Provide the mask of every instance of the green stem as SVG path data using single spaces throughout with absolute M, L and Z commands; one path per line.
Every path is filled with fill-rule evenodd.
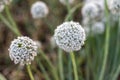
M 113 66 L 115 70 L 115 66 L 117 65 L 115 65 L 117 61 L 119 55 L 119 51 L 120 41 L 119 43 L 120 39 L 120 13 L 119 15 L 119 19 L 118 26 L 117 37 L 116 41 L 117 39 L 116 44 L 116 52 L 115 50 L 116 55 L 114 59 Z M 114 70 L 113 69 L 113 71 L 114 71 Z
M 115 73 L 114 74 L 114 75 L 111 80 L 117 80 L 118 77 L 120 72 L 120 65 L 119 65 Z
M 68 80 L 73 80 L 72 73 L 72 65 L 71 67 L 72 63 L 70 55 L 68 55 L 68 62 L 69 60 L 68 65 Z
M 75 60 L 75 56 L 73 52 L 71 52 L 70 54 L 72 61 L 72 62 L 74 73 L 75 80 L 78 80 L 78 76 L 76 63 Z
M 13 32 L 17 35 L 20 35 L 16 29 L 14 28 L 13 27 L 5 17 L 0 13 L 0 18 L 3 23 Z
M 70 10 L 68 14 L 65 19 L 65 21 L 67 21 L 71 20 L 71 17 L 76 10 L 81 7 L 82 7 L 83 3 L 80 3 L 71 9 Z M 68 8 L 68 10 L 69 10 L 69 9 Z
M 50 80 L 50 79 L 44 67 L 40 61 L 38 57 L 37 59 L 37 63 L 38 61 L 39 66 L 42 71 L 44 75 L 46 80 Z
M 20 36 L 21 35 L 20 31 L 19 31 L 17 26 L 12 16 L 8 7 L 7 5 L 5 8 L 5 9 L 8 19 L 13 27 L 17 35 Z
M 120 41 L 119 43 L 120 37 L 120 14 L 119 17 L 119 22 L 118 27 L 117 36 L 116 49 L 116 54 L 114 62 L 114 66 L 116 66 L 116 64 L 115 64 L 117 61 L 119 54 L 118 56 L 119 52 L 119 47 L 120 49 L 119 45 L 120 47 Z M 116 80 L 117 76 L 118 77 L 120 70 L 120 66 L 119 64 L 118 68 L 115 73 L 113 77 L 112 76 L 113 79 L 111 80 Z M 114 72 L 114 71 L 115 70 L 111 71 Z
M 63 60 L 62 55 L 62 51 L 59 47 L 58 55 L 59 63 L 59 71 L 61 79 L 59 80 L 64 80 L 64 76 L 63 67 Z
M 89 80 L 90 79 L 90 75 L 89 72 L 90 74 L 89 69 L 90 65 L 89 64 L 89 45 L 86 45 L 86 52 L 87 60 L 86 73 L 86 80 Z
M 110 33 L 110 29 L 108 17 L 109 13 L 107 9 L 107 4 L 106 0 L 105 1 L 105 9 L 106 7 L 105 12 L 107 18 L 106 29 L 105 45 L 104 55 L 102 67 L 100 74 L 99 80 L 103 80 L 105 72 L 106 65 L 108 56 L 109 47 L 109 43 Z
M 34 79 L 31 69 L 29 64 L 27 65 L 26 65 L 28 73 L 29 74 L 30 80 L 34 80 Z
M 68 14 L 70 13 L 71 7 L 68 1 L 69 0 L 66 0 L 66 3 Z M 71 15 L 69 19 L 71 19 L 72 15 Z
M 55 80 L 59 80 L 56 70 L 56 69 L 52 64 L 48 58 L 44 53 L 42 50 L 39 50 L 40 55 L 46 60 L 51 69 L 52 74 L 53 73 Z

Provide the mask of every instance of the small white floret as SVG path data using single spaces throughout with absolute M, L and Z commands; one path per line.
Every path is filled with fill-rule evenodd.
M 49 11 L 47 6 L 44 2 L 40 1 L 38 1 L 34 3 L 31 7 L 31 13 L 33 18 L 38 19 L 36 18 L 41 18 L 46 17 Z

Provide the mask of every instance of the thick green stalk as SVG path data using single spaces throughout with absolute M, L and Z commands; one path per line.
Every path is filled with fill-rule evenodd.
M 56 69 L 52 64 L 48 58 L 42 50 L 39 50 L 40 55 L 46 60 L 51 69 L 52 74 L 53 73 L 55 80 L 59 80 L 58 75 Z
M 120 47 L 120 41 L 119 43 L 120 39 L 120 15 L 119 18 L 119 22 L 117 34 L 117 38 L 116 45 L 116 49 L 115 54 L 116 54 L 114 63 L 116 63 L 118 58 L 119 51 Z M 115 64 L 114 65 L 115 67 Z
M 65 21 L 67 21 L 71 20 L 71 18 L 73 14 L 78 8 L 82 7 L 83 3 L 80 3 L 71 9 L 68 8 L 69 12 L 65 19 Z
M 72 71 L 72 65 L 71 67 L 72 64 L 71 57 L 72 56 L 68 55 L 68 80 L 73 80 Z
M 89 57 L 89 51 L 88 53 L 89 49 L 89 45 L 87 45 L 86 48 L 86 52 L 87 60 L 86 73 L 86 80 L 89 80 L 90 78 L 90 74 L 89 69 L 90 65 L 88 64 L 90 64 Z
M 34 80 L 34 77 L 33 77 L 31 69 L 29 63 L 27 66 L 26 64 L 27 69 L 30 79 L 30 80 Z
M 110 80 L 117 80 L 118 77 L 120 72 L 120 65 L 119 65 L 116 71 L 113 75 L 112 79 Z
M 59 80 L 64 80 L 64 76 L 63 67 L 63 61 L 62 54 L 63 54 L 61 49 L 59 47 L 58 51 L 58 55 L 59 63 L 59 69 L 60 77 L 61 79 Z
M 105 9 L 106 7 L 105 12 L 107 18 L 106 29 L 105 43 L 104 55 L 102 67 L 100 74 L 100 76 L 98 80 L 103 80 L 105 72 L 106 65 L 108 56 L 109 47 L 109 43 L 110 33 L 110 29 L 108 17 L 109 13 L 107 9 L 107 4 L 106 0 L 105 1 Z
M 75 79 L 73 80 L 78 80 L 78 74 L 77 70 L 78 72 L 75 59 L 75 56 L 73 52 L 70 53 L 70 54 L 72 61 L 73 68 L 74 72 L 74 77 Z
M 13 24 L 9 24 L 11 23 L 0 13 L 0 18 L 3 23 L 12 31 L 17 35 L 20 35 L 19 31 L 15 28 L 11 25 Z
M 8 6 L 6 6 L 5 9 L 8 19 L 12 26 L 13 29 L 14 27 L 14 31 L 15 30 L 17 35 L 20 36 L 21 34 L 19 30 L 18 31 L 18 27 L 15 22 L 9 10 Z
M 115 56 L 114 66 L 116 66 L 116 64 L 115 64 L 117 62 L 117 59 L 118 59 L 119 49 L 120 49 L 120 43 L 119 40 L 120 40 L 120 15 L 119 15 L 119 25 L 118 25 L 118 31 L 117 31 L 117 42 L 116 42 L 116 56 Z M 120 71 L 120 65 L 118 67 L 115 73 L 114 73 L 114 76 L 112 77 L 112 80 L 116 80 L 119 74 Z M 113 72 L 114 72 L 114 71 Z
M 43 73 L 45 77 L 45 80 L 50 80 L 50 79 L 44 67 L 40 61 L 38 57 L 37 59 L 37 63 L 38 61 L 39 66 Z
M 70 4 L 69 4 L 68 0 L 66 0 L 66 5 L 68 14 L 70 14 L 71 8 Z M 67 21 L 71 20 L 72 16 L 73 15 L 71 15 L 68 20 L 64 20 Z

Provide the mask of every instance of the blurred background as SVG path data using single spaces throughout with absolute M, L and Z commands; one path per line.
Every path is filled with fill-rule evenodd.
M 49 9 L 49 13 L 45 18 L 37 19 L 33 19 L 31 13 L 30 14 L 31 5 L 35 2 L 40 0 L 13 0 L 14 1 L 8 5 L 12 16 L 16 23 L 22 35 L 27 36 L 36 41 L 37 41 L 40 48 L 44 53 L 48 59 L 49 59 L 53 66 L 56 70 L 59 80 L 63 80 L 60 77 L 59 65 L 60 67 L 59 60 L 58 48 L 56 45 L 53 39 L 54 31 L 58 25 L 59 25 L 64 22 L 66 17 L 68 13 L 67 8 L 68 7 L 62 4 L 61 4 L 59 0 L 41 0 L 41 1 L 45 2 Z M 77 68 L 78 68 L 78 72 L 80 79 L 78 80 L 98 80 L 103 62 L 104 54 L 105 32 L 107 31 L 105 31 L 101 34 L 100 34 L 92 36 L 87 36 L 87 39 L 85 44 L 80 51 L 75 52 Z M 10 60 L 8 49 L 11 43 L 11 41 L 17 37 L 1 20 L 0 23 L 0 76 L 0 80 L 30 80 L 25 67 L 14 64 L 14 62 Z M 119 77 L 120 68 L 119 64 L 120 64 L 119 54 L 115 54 L 116 46 L 116 41 L 118 26 L 118 19 L 112 23 L 113 18 L 110 16 L 108 21 L 110 26 L 110 36 L 109 49 L 107 61 L 105 68 L 104 80 L 120 80 Z M 36 59 L 32 61 L 32 65 L 31 67 L 35 80 L 47 80 L 46 77 L 46 73 L 50 80 L 55 80 L 54 78 L 54 74 L 52 74 L 51 69 L 46 61 L 42 56 L 38 55 Z M 62 58 L 63 64 L 63 72 L 64 80 L 74 80 L 74 77 L 72 69 L 72 65 L 71 61 L 69 57 L 69 53 L 67 53 L 63 51 L 62 54 L 63 60 Z M 82 23 L 83 18 L 81 13 L 81 9 L 84 4 L 84 0 L 75 0 L 71 7 L 72 8 L 80 3 L 82 4 L 82 6 L 75 10 L 75 11 L 72 15 L 72 20 L 78 22 Z M 6 17 L 6 13 L 3 10 L 2 14 Z M 112 78 L 115 74 L 116 78 L 112 79 Z M 106 27 L 106 21 L 105 23 L 104 21 L 105 25 Z M 120 50 L 119 49 L 118 53 L 120 52 Z M 106 16 L 103 17 L 106 18 Z

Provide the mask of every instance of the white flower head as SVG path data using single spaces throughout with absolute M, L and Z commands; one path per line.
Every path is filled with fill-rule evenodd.
M 68 4 L 66 3 L 71 4 L 75 1 L 73 0 L 59 0 L 62 4 L 66 5 Z
M 27 64 L 31 64 L 31 61 L 35 59 L 34 58 L 37 54 L 37 46 L 35 42 L 31 39 L 29 37 L 23 36 L 22 37 L 18 37 L 18 38 L 13 40 L 11 43 L 9 50 L 8 48 L 9 52 L 9 55 L 12 61 L 14 61 L 15 65 L 16 64 L 20 63 L 22 65 Z
M 31 13 L 33 18 L 38 19 L 36 18 L 41 18 L 46 17 L 49 11 L 47 6 L 44 2 L 40 1 L 38 1 L 34 3 L 31 8 Z
M 54 36 L 54 40 L 55 38 L 56 43 L 59 47 L 67 52 L 76 51 L 80 50 L 82 45 L 83 45 L 86 38 L 85 31 L 84 30 L 79 23 L 71 21 L 69 22 L 64 22 L 63 24 L 59 25 L 55 31 Z
M 120 0 L 111 0 L 109 4 L 109 7 L 112 13 L 116 14 L 120 14 Z
M 103 7 L 100 7 L 103 5 L 96 3 L 94 0 L 93 2 L 87 3 L 83 6 L 82 11 L 83 18 L 84 17 L 88 17 L 92 19 L 96 18 L 101 17 L 102 13 L 101 10 L 102 12 Z

